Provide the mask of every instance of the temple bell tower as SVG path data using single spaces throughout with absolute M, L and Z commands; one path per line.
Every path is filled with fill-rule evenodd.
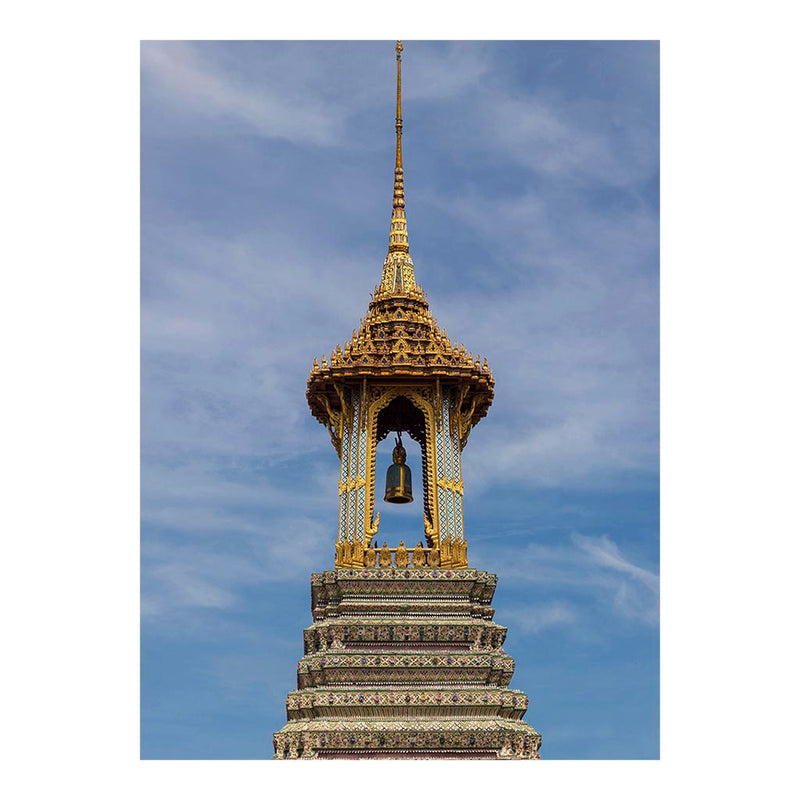
M 462 503 L 464 489 L 461 474 L 461 455 L 472 427 L 485 415 L 492 401 L 494 382 L 486 359 L 482 362 L 439 328 L 430 311 L 426 295 L 416 282 L 406 223 L 402 151 L 401 66 L 402 43 L 397 43 L 397 101 L 395 178 L 388 252 L 384 264 L 380 283 L 374 290 L 367 314 L 350 341 L 319 362 L 315 359 L 308 383 L 307 397 L 312 414 L 327 427 L 341 462 L 339 486 L 339 520 L 335 561 L 336 567 L 374 566 L 378 560 L 394 555 L 397 548 L 384 548 L 376 554 L 373 546 L 379 536 L 380 514 L 376 507 L 376 446 L 392 432 L 403 432 L 419 443 L 422 460 L 422 516 L 418 539 L 426 544 L 413 553 L 415 565 L 459 567 L 468 565 Z
M 338 525 L 333 570 L 311 576 L 313 624 L 304 631 L 304 655 L 298 665 L 297 689 L 287 697 L 287 724 L 274 735 L 275 758 L 465 758 L 538 759 L 541 736 L 522 719 L 529 704 L 525 693 L 508 688 L 515 664 L 502 648 L 507 629 L 493 621 L 491 604 L 497 576 L 469 567 L 464 523 L 461 457 L 471 431 L 492 404 L 494 382 L 487 362 L 450 339 L 432 316 L 425 294 L 416 281 L 407 230 L 402 155 L 401 64 L 402 43 L 397 41 L 397 99 L 394 186 L 388 253 L 366 315 L 348 342 L 313 363 L 306 394 L 312 414 L 326 427 L 340 460 Z M 404 434 L 419 443 L 422 463 L 420 525 L 394 546 L 380 539 L 380 513 L 375 502 L 381 476 L 376 475 L 376 446 L 392 433 L 396 443 L 383 497 L 389 503 L 417 501 L 416 481 L 405 462 Z

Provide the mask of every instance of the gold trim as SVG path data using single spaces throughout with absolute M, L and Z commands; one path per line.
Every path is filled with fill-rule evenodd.
M 463 487 L 463 480 L 459 479 L 457 482 L 450 479 L 445 479 L 443 478 L 438 481 L 438 486 L 457 493 L 463 497 L 464 492 Z
M 358 477 L 355 479 L 349 479 L 347 482 L 339 481 L 339 495 L 341 495 L 351 491 L 362 487 L 366 485 L 366 478 Z
M 436 431 L 433 405 L 423 397 L 423 392 L 431 390 L 426 386 L 378 386 L 372 385 L 371 400 L 368 406 L 367 475 L 367 489 L 365 501 L 365 520 L 371 519 L 375 508 L 375 475 L 377 439 L 377 414 L 397 396 L 405 396 L 422 411 L 426 423 L 427 465 L 427 479 L 425 483 L 431 495 L 431 505 L 434 516 L 433 528 L 435 540 L 439 541 L 438 510 L 438 499 L 436 489 L 436 454 L 435 437 Z M 425 517 L 423 497 L 423 519 Z M 371 538 L 365 544 L 368 548 Z

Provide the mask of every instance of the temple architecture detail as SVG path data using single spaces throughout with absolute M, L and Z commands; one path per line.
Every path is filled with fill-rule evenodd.
M 306 394 L 311 412 L 327 429 L 340 460 L 338 527 L 333 570 L 311 575 L 313 624 L 304 632 L 304 656 L 298 664 L 298 688 L 287 697 L 287 724 L 274 736 L 275 758 L 538 758 L 541 736 L 522 719 L 529 703 L 525 694 L 508 688 L 515 664 L 502 648 L 507 629 L 493 621 L 492 599 L 497 577 L 469 566 L 462 502 L 461 456 L 473 428 L 492 404 L 494 381 L 487 362 L 450 339 L 431 314 L 426 295 L 416 282 L 406 222 L 402 151 L 401 64 L 402 43 L 398 42 L 395 176 L 388 253 L 366 315 L 347 343 L 313 363 Z M 397 445 L 387 480 L 386 502 L 411 502 L 412 495 L 401 439 L 403 433 L 419 444 L 422 468 L 419 529 L 409 532 L 408 542 L 380 543 L 380 514 L 376 505 L 376 448 L 381 441 L 395 432 Z

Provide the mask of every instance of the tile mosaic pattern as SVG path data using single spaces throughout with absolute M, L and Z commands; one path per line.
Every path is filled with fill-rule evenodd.
M 275 759 L 311 758 L 538 759 L 542 737 L 522 719 L 528 708 L 528 697 L 521 691 L 508 688 L 515 662 L 503 649 L 507 628 L 494 622 L 491 604 L 497 577 L 473 568 L 451 570 L 389 568 L 337 569 L 311 576 L 313 624 L 304 631 L 304 654 L 298 665 L 298 689 L 287 698 L 287 724 L 274 735 Z

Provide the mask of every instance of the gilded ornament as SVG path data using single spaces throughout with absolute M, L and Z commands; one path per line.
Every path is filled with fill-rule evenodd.
M 404 568 L 408 566 L 409 560 L 408 552 L 404 545 L 402 539 L 395 551 L 395 565 L 400 568 Z

